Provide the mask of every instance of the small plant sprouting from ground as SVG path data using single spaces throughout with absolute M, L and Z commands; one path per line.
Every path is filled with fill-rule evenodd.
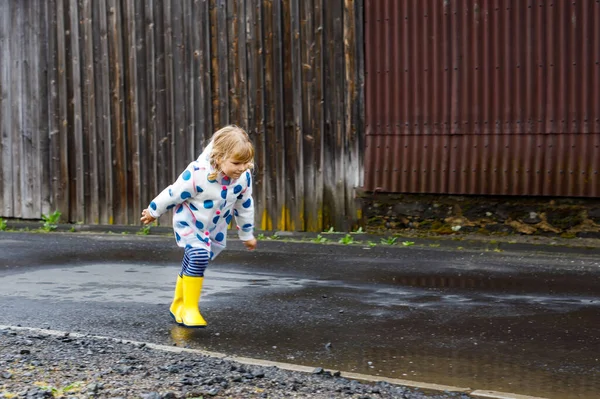
M 5 231 L 7 228 L 7 224 L 5 220 L 1 218 L 0 219 L 0 231 Z
M 78 381 L 71 384 L 65 386 L 61 388 L 55 388 L 57 387 L 47 385 L 43 382 L 35 382 L 34 385 L 45 391 L 51 392 L 52 397 L 62 397 L 68 393 L 75 393 L 80 392 L 81 388 L 83 385 L 83 381 Z
M 139 235 L 149 235 L 151 230 L 151 225 L 146 225 L 145 227 L 144 225 L 140 231 L 135 234 Z
M 385 245 L 393 245 L 396 243 L 397 239 L 397 237 L 389 237 L 387 238 L 383 238 L 381 239 L 381 243 Z
M 58 226 L 57 225 L 59 221 L 61 216 L 61 212 L 57 211 L 49 215 L 43 214 L 42 215 L 43 224 L 42 229 L 43 231 L 48 232 L 56 230 Z
M 401 245 L 406 246 L 414 246 L 415 243 L 410 241 L 405 241 L 401 243 L 403 244 Z
M 327 233 L 330 234 L 335 233 L 334 227 L 330 227 L 328 230 L 323 232 L 323 233 Z
M 346 236 L 341 238 L 339 241 L 339 243 L 346 245 L 348 245 L 354 243 L 354 239 L 350 234 L 346 234 Z
M 364 232 L 362 228 L 363 227 L 359 227 L 356 231 L 352 232 L 352 234 L 363 234 Z
M 257 239 L 259 240 L 263 240 L 265 239 L 265 235 L 261 233 L 262 234 L 258 234 Z
M 310 241 L 317 243 L 325 243 L 329 240 L 325 237 L 324 237 L 320 234 L 315 238 Z
M 374 242 L 370 241 L 367 242 L 368 246 L 372 248 L 377 246 L 378 245 Z

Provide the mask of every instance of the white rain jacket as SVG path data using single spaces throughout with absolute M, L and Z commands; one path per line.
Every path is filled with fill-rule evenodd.
M 148 208 L 151 215 L 157 218 L 167 211 L 173 208 L 173 229 L 178 246 L 204 248 L 209 252 L 211 259 L 217 256 L 226 246 L 227 229 L 231 219 L 235 216 L 240 239 L 246 241 L 254 238 L 254 204 L 252 196 L 252 180 L 251 173 L 248 169 L 238 179 L 232 180 L 220 172 L 214 181 L 208 180 L 208 176 L 213 170 L 209 158 L 212 148 L 212 141 L 204 150 L 197 160 L 192 162 L 188 166 L 173 184 L 164 189 L 150 204 Z

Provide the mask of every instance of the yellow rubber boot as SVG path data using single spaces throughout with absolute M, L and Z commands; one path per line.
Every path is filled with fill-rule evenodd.
M 183 283 L 182 276 L 178 275 L 175 289 L 174 298 L 172 303 L 170 307 L 170 314 L 178 324 L 182 324 L 181 309 L 183 305 Z
M 198 328 L 206 327 L 207 323 L 199 312 L 198 304 L 202 289 L 204 277 L 192 277 L 183 275 L 182 279 L 183 283 L 183 305 L 181 309 L 182 324 L 187 327 Z

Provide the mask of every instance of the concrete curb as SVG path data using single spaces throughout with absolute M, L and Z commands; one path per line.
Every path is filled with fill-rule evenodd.
M 316 367 L 303 366 L 289 363 L 275 362 L 259 359 L 227 355 L 223 353 L 155 344 L 146 342 L 127 340 L 110 337 L 29 327 L 0 325 L 0 330 L 24 331 L 51 336 L 63 336 L 68 335 L 75 338 L 90 338 L 99 340 L 143 346 L 156 350 L 175 353 L 192 353 L 247 365 L 253 365 L 267 367 L 276 367 L 283 370 L 311 374 Z M 425 383 L 408 380 L 383 377 L 341 371 L 341 377 L 372 383 L 381 382 L 429 391 L 449 393 L 463 393 L 475 397 L 495 399 L 547 399 L 539 397 L 483 390 L 474 390 L 470 388 L 450 386 L 431 383 Z M 338 370 L 324 370 L 333 373 Z
M 262 242 L 287 242 L 321 246 L 326 245 L 332 245 L 350 247 L 366 246 L 370 242 L 374 243 L 379 248 L 393 249 L 424 248 L 438 247 L 442 249 L 463 250 L 513 252 L 537 252 L 555 254 L 575 254 L 600 256 L 600 239 L 593 241 L 594 246 L 576 245 L 576 241 L 565 239 L 552 239 L 552 244 L 544 243 L 523 243 L 510 241 L 510 237 L 493 237 L 493 241 L 486 237 L 462 236 L 416 237 L 392 235 L 382 235 L 359 233 L 324 232 L 320 233 L 276 231 L 256 231 L 255 236 L 264 235 Z M 53 232 L 62 233 L 126 234 L 144 236 L 162 236 L 171 237 L 173 233 L 170 226 L 152 226 L 146 235 L 143 231 L 142 226 L 114 225 L 59 224 Z M 7 220 L 7 228 L 11 230 L 21 230 L 34 231 L 41 228 L 42 224 L 37 221 Z M 356 244 L 346 245 L 340 244 L 339 240 L 349 234 L 354 240 Z M 380 241 L 396 237 L 395 245 L 385 245 Z M 232 229 L 227 236 L 231 239 L 237 239 L 237 233 Z M 326 243 L 312 242 L 319 236 L 327 239 Z M 410 246 L 403 246 L 403 242 L 415 243 Z

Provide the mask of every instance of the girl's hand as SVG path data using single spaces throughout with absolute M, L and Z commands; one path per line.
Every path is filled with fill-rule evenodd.
M 246 241 L 243 242 L 246 248 L 251 251 L 256 249 L 257 243 L 257 241 L 254 237 L 253 239 Z
M 147 225 L 155 221 L 156 219 L 149 213 L 148 209 L 144 209 L 142 212 L 141 222 L 146 225 Z

